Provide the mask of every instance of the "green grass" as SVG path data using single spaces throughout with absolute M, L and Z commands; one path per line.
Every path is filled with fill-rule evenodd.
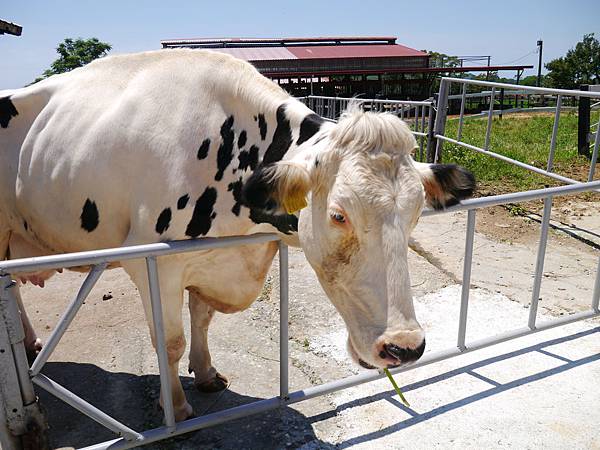
M 529 116 L 505 115 L 502 120 L 494 116 L 489 150 L 546 170 L 554 119 L 554 114 L 534 113 Z M 445 143 L 443 149 L 443 162 L 459 164 L 471 170 L 481 186 L 496 193 L 510 192 L 540 188 L 562 184 L 557 181 L 463 147 Z M 590 162 L 584 157 L 577 155 L 577 114 L 571 113 L 561 113 L 559 125 L 554 162 L 554 172 L 581 181 L 586 181 Z M 466 118 L 463 126 L 462 141 L 480 147 L 484 146 L 487 118 Z M 458 118 L 450 118 L 447 122 L 445 135 L 451 138 L 457 138 Z M 597 123 L 600 113 L 596 112 L 592 114 L 592 123 Z M 600 164 L 594 178 L 599 180 Z

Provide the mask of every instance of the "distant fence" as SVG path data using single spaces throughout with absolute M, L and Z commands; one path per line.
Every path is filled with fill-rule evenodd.
M 420 161 L 433 159 L 434 144 L 433 135 L 433 124 L 435 120 L 435 111 L 432 100 L 416 101 L 368 99 L 318 96 L 311 95 L 300 99 L 310 108 L 322 117 L 336 121 L 351 102 L 357 102 L 365 111 L 384 112 L 390 112 L 402 119 L 409 125 L 419 144 L 419 150 L 416 156 Z
M 595 92 L 583 90 L 571 90 L 530 87 L 492 82 L 444 77 L 441 82 L 440 89 L 436 102 L 437 114 L 434 129 L 434 136 L 437 140 L 434 161 L 441 161 L 442 151 L 445 141 L 504 161 L 520 167 L 558 180 L 567 183 L 578 183 L 578 181 L 567 177 L 556 174 L 553 170 L 558 128 L 561 115 L 563 98 L 578 98 L 580 105 L 586 101 L 600 102 L 600 92 Z M 555 104 L 554 109 L 554 122 L 551 137 L 547 162 L 545 170 L 526 163 L 515 160 L 491 151 L 489 147 L 494 113 L 494 102 L 498 94 L 504 90 L 517 90 L 528 92 L 533 95 L 543 95 L 551 98 Z M 483 147 L 479 147 L 463 141 L 462 134 L 465 116 L 465 108 L 469 87 L 484 87 L 491 88 L 491 91 L 479 93 L 488 97 L 487 125 Z M 451 138 L 445 135 L 446 121 L 448 116 L 450 96 L 449 94 L 453 84 L 462 85 L 461 91 L 457 133 L 456 138 Z M 599 140 L 600 127 L 596 126 L 593 148 L 591 152 L 591 160 L 588 175 L 588 181 L 593 181 L 599 149 L 600 139 Z M 589 141 L 586 141 L 586 155 L 589 156 Z M 585 133 L 589 133 L 590 126 L 588 121 Z

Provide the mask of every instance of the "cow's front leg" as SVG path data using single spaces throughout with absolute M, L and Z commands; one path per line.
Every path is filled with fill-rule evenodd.
M 191 318 L 191 344 L 189 356 L 189 373 L 194 372 L 195 380 L 195 385 L 200 392 L 216 392 L 225 389 L 228 385 L 228 380 L 213 367 L 208 346 L 208 328 L 211 320 L 214 315 L 215 310 L 203 301 L 201 293 L 194 289 L 189 289 L 189 307 Z
M 176 422 L 188 419 L 194 412 L 186 399 L 179 376 L 179 362 L 185 351 L 186 342 L 183 330 L 182 316 L 183 298 L 183 290 L 181 286 L 181 271 L 175 266 L 159 258 L 158 262 L 159 274 L 159 286 L 160 290 L 166 348 L 168 357 L 168 368 L 170 376 L 171 391 Z M 145 262 L 136 261 L 124 262 L 123 266 L 137 286 L 143 303 L 147 321 L 149 325 L 153 345 L 156 350 L 156 339 L 153 322 L 150 296 Z M 163 407 L 162 390 L 159 403 Z

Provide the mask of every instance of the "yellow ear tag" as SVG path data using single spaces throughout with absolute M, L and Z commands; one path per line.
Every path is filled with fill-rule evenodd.
M 285 210 L 288 214 L 292 214 L 304 208 L 308 205 L 307 201 L 304 195 L 300 194 L 296 194 L 289 197 L 285 199 L 283 205 Z

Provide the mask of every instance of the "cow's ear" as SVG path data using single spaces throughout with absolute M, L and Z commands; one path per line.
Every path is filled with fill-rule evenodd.
M 434 164 L 414 163 L 419 171 L 425 191 L 427 204 L 434 209 L 442 209 L 457 204 L 461 200 L 472 196 L 476 185 L 474 176 L 471 172 L 459 166 L 452 164 Z
M 310 176 L 306 169 L 299 163 L 286 161 L 272 164 L 257 169 L 245 183 L 242 192 L 243 203 L 250 208 L 260 209 L 270 213 L 281 214 L 285 213 L 291 214 L 307 206 L 306 198 L 310 190 Z

